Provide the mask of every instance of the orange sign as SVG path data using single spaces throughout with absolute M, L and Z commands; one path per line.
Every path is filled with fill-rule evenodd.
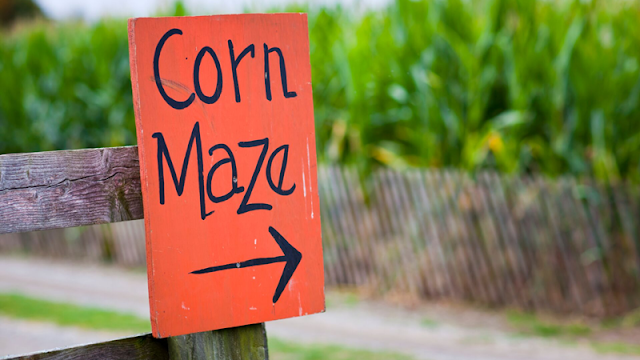
M 145 219 L 151 321 L 154 337 L 164 337 L 244 325 L 324 311 L 324 283 L 317 178 L 312 94 L 307 21 L 306 14 L 261 14 L 216 16 L 131 19 L 129 23 L 130 62 L 139 149 Z

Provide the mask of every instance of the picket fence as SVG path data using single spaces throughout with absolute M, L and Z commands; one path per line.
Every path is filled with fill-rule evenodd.
M 318 179 L 321 204 L 326 282 L 329 287 L 352 287 L 373 296 L 412 302 L 426 299 L 470 302 L 492 307 L 513 307 L 525 310 L 540 310 L 600 317 L 619 316 L 640 306 L 640 244 L 639 239 L 640 187 L 627 184 L 605 185 L 566 177 L 552 180 L 533 176 L 516 177 L 487 172 L 471 174 L 454 170 L 430 170 L 418 169 L 399 171 L 384 169 L 362 176 L 354 167 L 318 166 Z M 113 262 L 125 266 L 143 266 L 145 261 L 144 226 L 142 220 L 27 233 L 0 235 L 0 252 Z

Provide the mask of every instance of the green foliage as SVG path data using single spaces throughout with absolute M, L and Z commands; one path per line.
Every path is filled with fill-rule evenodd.
M 640 162 L 639 101 L 640 92 L 639 41 L 638 3 L 606 3 L 570 1 L 419 1 L 397 0 L 386 12 L 368 12 L 360 17 L 340 8 L 312 12 L 310 22 L 314 91 L 320 148 L 323 158 L 330 161 L 371 161 L 394 166 L 453 166 L 467 169 L 492 168 L 507 172 L 543 172 L 553 175 L 568 173 L 614 179 L 622 175 L 637 179 Z
M 310 43 L 319 156 L 321 161 L 398 167 L 417 166 L 456 167 L 471 170 L 491 168 L 510 173 L 542 172 L 550 175 L 571 174 L 613 181 L 623 177 L 640 181 L 640 46 L 639 2 L 474 0 L 426 1 L 395 0 L 387 9 L 355 11 L 338 6 L 309 8 Z M 126 23 L 107 19 L 94 25 L 72 24 L 38 24 L 0 38 L 0 69 L 5 90 L 0 98 L 0 125 L 5 131 L 0 134 L 0 153 L 7 152 L 134 144 L 135 138 L 128 68 Z M 175 14 L 186 14 L 183 4 L 177 3 Z
M 128 59 L 127 26 L 125 21 L 104 21 L 90 27 L 80 24 L 58 24 L 37 23 L 26 29 L 20 29 L 0 40 L 0 71 L 4 90 L 0 98 L 0 153 L 111 146 L 136 143 Z
M 151 332 L 150 324 L 148 320 L 140 318 L 134 315 L 107 310 L 36 299 L 19 294 L 0 294 L 0 315 L 23 319 L 50 322 L 65 326 L 75 326 L 90 329 L 114 331 L 130 331 L 136 333 L 140 333 Z

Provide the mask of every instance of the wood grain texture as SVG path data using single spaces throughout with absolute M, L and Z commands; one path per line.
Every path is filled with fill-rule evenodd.
M 140 173 L 137 146 L 91 149 L 0 155 L 0 233 L 21 232 L 113 222 L 143 218 L 142 198 L 140 184 Z
M 266 332 L 264 323 L 213 331 L 196 333 L 172 337 L 168 338 L 169 355 L 171 360 L 202 360 L 206 359 L 227 360 L 268 360 L 268 353 Z
M 144 334 L 138 336 L 82 346 L 33 354 L 12 358 L 14 360 L 95 360 L 168 360 L 167 339 L 155 339 L 149 334 Z
M 156 339 L 147 334 L 100 343 L 32 354 L 11 358 L 13 360 L 95 360 L 203 360 L 207 359 L 218 360 L 268 360 L 268 351 L 265 327 L 263 323 L 253 325 L 207 332 L 197 333 L 161 339 Z

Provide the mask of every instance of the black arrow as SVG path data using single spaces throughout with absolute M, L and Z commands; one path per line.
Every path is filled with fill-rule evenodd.
M 276 230 L 272 227 L 269 227 L 269 232 L 282 250 L 283 256 L 253 259 L 242 262 L 228 264 L 224 265 L 205 268 L 191 272 L 191 274 L 203 274 L 230 269 L 241 268 L 263 265 L 280 262 L 285 262 L 285 266 L 273 297 L 273 303 L 277 302 L 301 260 L 302 254 L 295 248 Z

